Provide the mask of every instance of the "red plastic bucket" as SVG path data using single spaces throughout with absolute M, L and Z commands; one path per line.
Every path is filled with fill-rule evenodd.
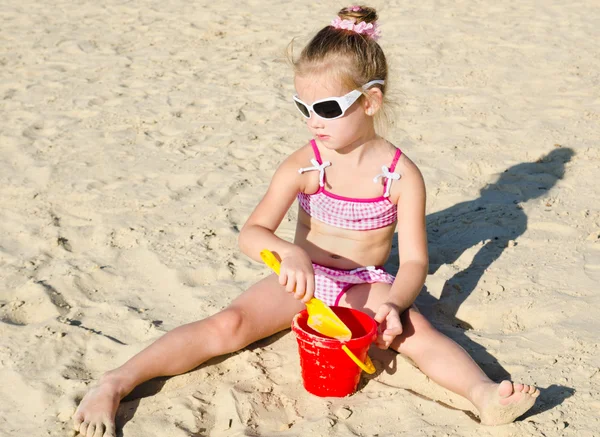
M 346 342 L 324 336 L 315 331 L 307 325 L 308 315 L 306 310 L 302 311 L 295 316 L 292 323 L 292 329 L 296 336 L 298 344 L 303 385 L 308 392 L 320 397 L 343 397 L 354 393 L 360 379 L 361 370 L 341 348 L 344 343 L 361 361 L 365 361 L 370 344 L 377 338 L 377 326 L 375 321 L 368 315 L 360 311 L 348 308 L 331 306 L 331 308 L 352 332 L 352 338 Z

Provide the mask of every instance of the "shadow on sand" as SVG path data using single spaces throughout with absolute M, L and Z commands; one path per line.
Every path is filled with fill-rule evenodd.
M 447 209 L 427 215 L 427 223 L 430 263 L 429 274 L 434 274 L 443 264 L 454 264 L 466 250 L 480 246 L 469 266 L 453 275 L 445 284 L 439 299 L 431 295 L 425 286 L 415 302 L 421 312 L 439 329 L 463 347 L 493 380 L 511 379 L 510 373 L 483 347 L 467 336 L 465 332 L 473 328 L 468 322 L 456 318 L 457 311 L 475 289 L 487 268 L 500 257 L 505 248 L 526 231 L 528 221 L 521 204 L 545 195 L 564 176 L 566 163 L 574 156 L 574 150 L 567 148 L 556 148 L 536 162 L 518 164 L 505 170 L 495 182 L 481 189 L 479 198 L 460 203 Z M 542 412 L 559 404 L 575 392 L 572 388 L 554 385 L 541 390 L 541 400 L 525 417 Z M 391 272 L 398 270 L 398 248 L 395 240 L 386 269 Z M 385 362 L 386 371 L 394 372 L 393 364 Z

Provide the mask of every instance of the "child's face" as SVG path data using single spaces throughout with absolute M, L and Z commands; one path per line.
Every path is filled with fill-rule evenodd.
M 324 147 L 335 150 L 341 149 L 358 141 L 364 141 L 374 134 L 373 119 L 365 113 L 362 97 L 349 107 L 341 118 L 333 119 L 324 119 L 310 112 L 310 118 L 305 120 L 311 133 Z M 309 105 L 316 101 L 333 97 L 340 97 L 352 90 L 344 88 L 340 82 L 324 74 L 319 75 L 301 76 L 295 76 L 295 87 L 299 99 Z

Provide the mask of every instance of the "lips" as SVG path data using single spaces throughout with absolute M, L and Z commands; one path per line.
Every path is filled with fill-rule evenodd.
M 327 139 L 330 137 L 327 135 L 323 135 L 317 134 L 317 136 L 316 134 L 317 138 L 321 140 Z

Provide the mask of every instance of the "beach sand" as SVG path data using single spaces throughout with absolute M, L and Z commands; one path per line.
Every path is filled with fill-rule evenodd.
M 265 267 L 247 259 L 236 247 L 239 230 L 266 188 L 277 164 L 309 138 L 304 122 L 290 102 L 294 82 L 283 53 L 289 41 L 324 27 L 344 3 L 327 1 L 294 6 L 287 2 L 81 1 L 27 1 L 3 2 L 0 31 L 0 390 L 0 436 L 56 436 L 72 434 L 70 418 L 82 395 L 94 381 L 167 331 L 220 310 L 246 287 L 269 273 Z M 539 386 L 541 395 L 533 409 L 519 422 L 501 427 L 481 427 L 472 417 L 471 404 L 439 387 L 395 353 L 371 350 L 378 372 L 364 379 L 358 394 L 340 400 L 309 396 L 302 387 L 295 338 L 287 331 L 186 374 L 143 384 L 122 403 L 116 419 L 124 437 L 237 436 L 600 436 L 600 355 L 598 349 L 600 282 L 600 90 L 599 7 L 597 1 L 426 1 L 420 2 L 376 1 L 383 33 L 381 43 L 391 64 L 390 92 L 397 105 L 387 137 L 419 165 L 427 183 L 431 271 L 417 304 L 436 326 L 466 348 L 493 378 L 507 377 Z M 279 228 L 278 235 L 292 239 L 296 205 Z M 395 249 L 387 268 L 397 268 Z

